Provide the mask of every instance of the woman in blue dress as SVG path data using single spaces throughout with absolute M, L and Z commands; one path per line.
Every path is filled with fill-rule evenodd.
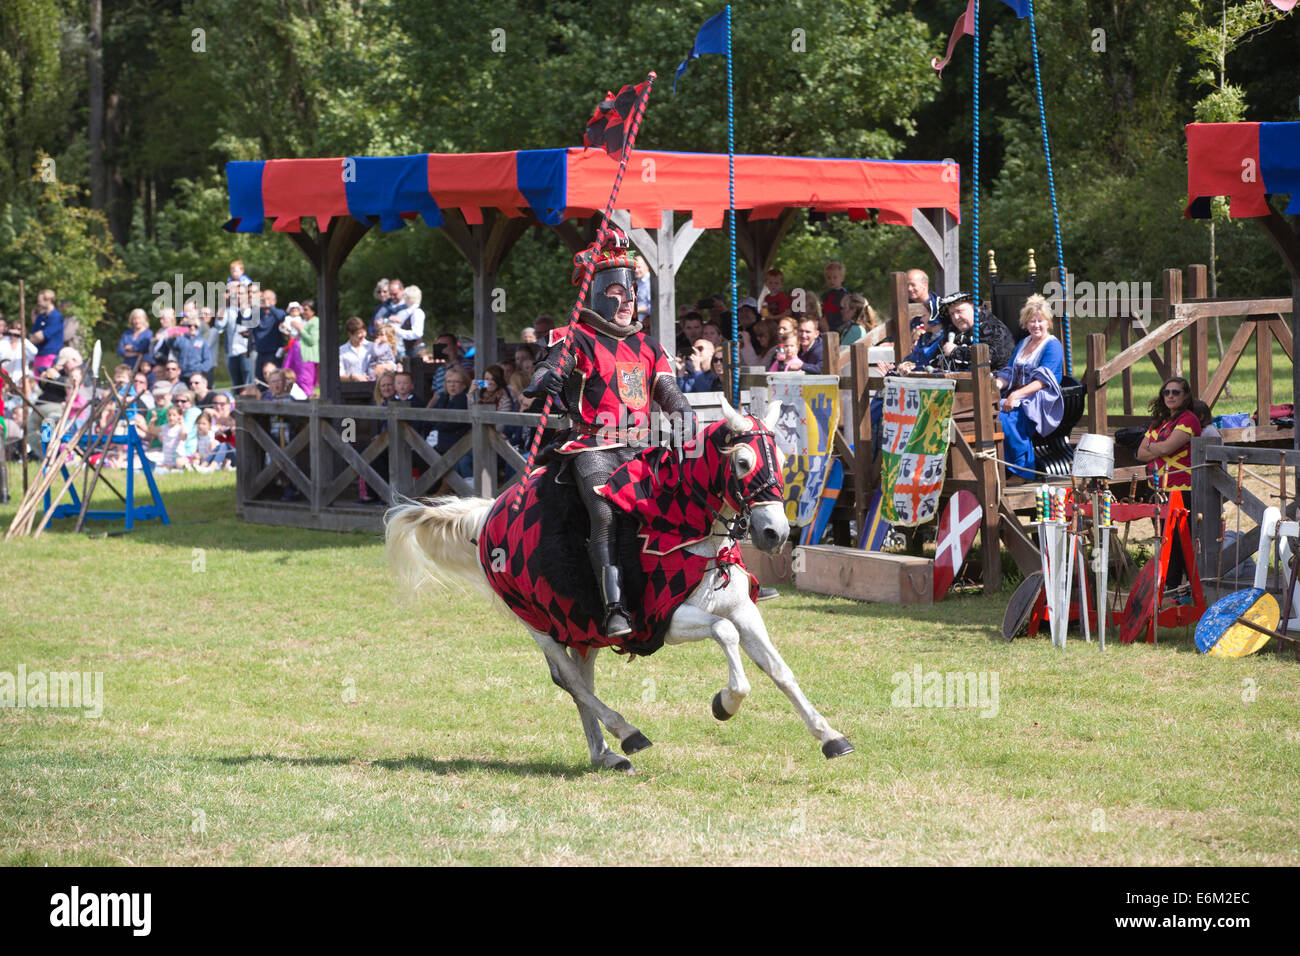
M 1064 351 L 1061 342 L 1052 334 L 1053 318 L 1050 304 L 1040 294 L 1029 297 L 1021 312 L 1020 324 L 1030 334 L 1020 342 L 1009 365 L 996 375 L 996 381 L 1002 396 L 999 406 L 1008 470 L 1011 474 L 1028 480 L 1033 478 L 1036 464 L 1033 446 L 1034 436 L 1047 437 L 1060 425 L 1063 415 L 1063 400 L 1061 391 L 1064 363 Z

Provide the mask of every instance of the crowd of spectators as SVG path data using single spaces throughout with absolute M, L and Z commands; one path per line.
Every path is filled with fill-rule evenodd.
M 116 349 L 121 362 L 114 374 L 130 413 L 117 429 L 136 428 L 149 455 L 160 468 L 207 470 L 233 467 L 234 407 L 239 400 L 302 401 L 318 394 L 322 336 L 314 301 L 304 298 L 279 309 L 277 293 L 247 274 L 241 261 L 233 261 L 220 303 L 185 301 L 180 309 L 156 308 L 156 328 L 144 307 L 132 310 Z M 348 317 L 338 355 L 341 382 L 372 384 L 372 404 L 458 410 L 481 404 L 499 411 L 539 411 L 542 400 L 524 396 L 535 366 L 545 355 L 556 320 L 543 314 L 476 380 L 473 359 L 458 336 L 447 330 L 433 334 L 420 287 L 386 277 L 375 284 L 373 313 Z M 786 288 L 781 269 L 767 271 L 759 298 L 743 297 L 737 305 L 738 361 L 745 370 L 820 373 L 826 367 L 823 335 L 834 331 L 847 346 L 881 324 L 867 298 L 847 288 L 844 264 L 830 261 L 824 268 L 824 288 Z M 51 290 L 41 291 L 24 342 L 0 320 L 0 364 L 16 381 L 27 364 L 36 428 L 29 452 L 40 453 L 39 422 L 59 413 L 67 388 L 81 389 L 80 404 L 90 403 L 90 388 L 81 381 L 82 354 L 63 346 L 63 320 Z M 716 294 L 679 308 L 674 342 L 665 342 L 683 392 L 724 391 L 732 376 L 732 313 L 725 297 Z M 908 299 L 928 305 L 928 318 L 915 318 L 901 371 L 939 363 L 955 368 L 968 366 L 973 307 L 942 309 L 923 271 L 908 272 Z M 466 422 L 438 421 L 422 427 L 428 444 L 442 454 L 454 449 L 469 427 Z M 643 261 L 637 260 L 637 318 L 649 324 L 652 318 L 651 280 Z M 532 438 L 529 428 L 502 427 L 504 437 L 522 450 Z M 995 369 L 1010 365 L 1012 343 L 993 343 Z M 19 424 L 27 413 L 14 394 L 6 402 L 7 415 Z M 230 384 L 218 390 L 214 373 L 223 359 Z M 454 468 L 468 477 L 471 457 L 464 455 Z M 121 460 L 120 447 L 109 458 Z

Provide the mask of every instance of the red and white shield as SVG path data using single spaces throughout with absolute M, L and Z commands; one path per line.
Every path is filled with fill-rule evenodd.
M 962 490 L 952 496 L 939 522 L 933 573 L 934 601 L 939 601 L 945 596 L 968 553 L 979 529 L 982 516 L 982 509 L 973 493 Z
M 616 373 L 618 393 L 629 409 L 640 410 L 646 407 L 648 403 L 648 392 L 645 371 L 642 365 L 638 363 L 631 363 L 619 362 L 616 366 Z

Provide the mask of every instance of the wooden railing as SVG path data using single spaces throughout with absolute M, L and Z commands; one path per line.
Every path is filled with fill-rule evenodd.
M 237 408 L 237 515 L 252 522 L 335 530 L 378 530 L 385 506 L 399 500 L 436 494 L 441 489 L 463 496 L 495 497 L 518 480 L 525 467 L 524 455 L 504 438 L 501 429 L 512 426 L 536 427 L 541 417 L 536 413 L 504 412 L 477 406 L 462 410 L 243 400 Z M 422 435 L 434 422 L 470 424 L 470 430 L 441 456 Z M 721 418 L 720 393 L 688 394 L 702 425 Z M 456 464 L 467 454 L 472 457 L 472 477 L 467 480 L 455 471 Z M 548 427 L 567 428 L 567 417 L 551 415 Z M 360 481 L 375 504 L 359 502 Z
M 1152 303 L 1150 331 L 1132 343 L 1133 317 L 1112 319 L 1106 333 L 1088 334 L 1085 382 L 1089 396 L 1084 421 L 1089 432 L 1106 435 L 1114 427 L 1147 425 L 1150 416 L 1135 412 L 1132 390 L 1132 368 L 1144 359 L 1150 360 L 1163 381 L 1173 375 L 1187 378 L 1194 395 L 1213 407 L 1252 341 L 1256 348 L 1256 407 L 1262 411 L 1260 425 L 1248 435 L 1231 435 L 1248 441 L 1277 436 L 1267 423 L 1267 411 L 1272 402 L 1273 378 L 1271 344 L 1276 338 L 1287 356 L 1294 361 L 1291 331 L 1282 317 L 1293 309 L 1291 298 L 1213 299 L 1205 298 L 1205 266 L 1190 267 L 1192 299 L 1183 300 L 1183 271 L 1171 268 L 1163 273 L 1164 297 Z M 1216 317 L 1243 317 L 1242 323 L 1212 377 L 1209 373 L 1208 338 L 1210 320 Z M 1120 377 L 1123 390 L 1123 415 L 1110 416 L 1107 410 L 1107 385 Z M 1118 333 L 1122 351 L 1107 361 L 1107 338 Z M 1188 342 L 1188 362 L 1184 375 L 1183 342 Z
M 504 426 L 536 426 L 539 415 L 499 411 L 476 406 L 463 410 L 336 405 L 313 402 L 241 401 L 236 412 L 238 431 L 237 454 L 237 514 L 249 521 L 337 530 L 373 530 L 380 525 L 383 507 L 357 502 L 360 481 L 364 481 L 367 493 L 383 504 L 434 493 L 444 486 L 455 494 L 493 496 L 521 474 L 525 459 L 499 432 Z M 418 426 L 436 423 L 470 423 L 471 429 L 441 456 L 428 444 Z M 455 464 L 468 453 L 473 457 L 473 479 L 467 480 L 455 472 Z M 514 472 L 509 482 L 501 482 L 501 464 Z

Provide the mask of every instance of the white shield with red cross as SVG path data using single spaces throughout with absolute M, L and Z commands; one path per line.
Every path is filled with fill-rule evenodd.
M 973 493 L 963 490 L 952 496 L 939 522 L 933 572 L 933 595 L 936 602 L 942 599 L 950 588 L 972 545 L 980 526 L 982 509 Z

